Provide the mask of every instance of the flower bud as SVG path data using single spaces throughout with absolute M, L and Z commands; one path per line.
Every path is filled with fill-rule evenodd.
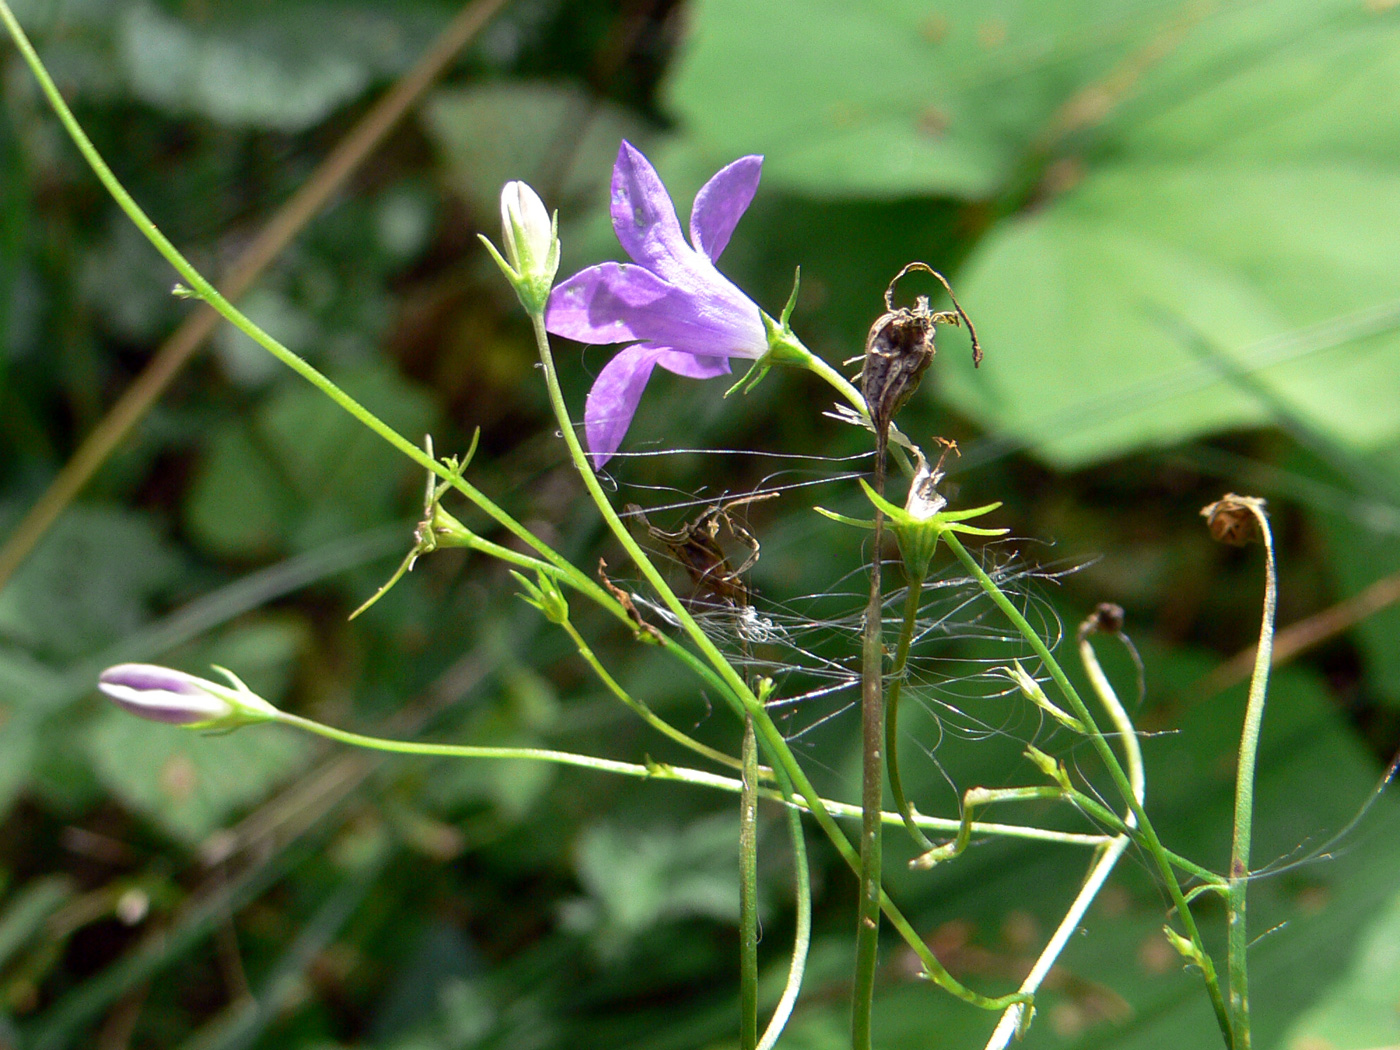
M 246 724 L 276 719 L 278 713 L 274 707 L 251 691 L 231 672 L 218 668 L 233 683 L 231 687 L 158 665 L 128 663 L 111 667 L 101 673 L 98 684 L 99 690 L 129 712 L 147 719 L 188 728 L 230 729 Z
M 538 195 L 525 182 L 513 181 L 506 184 L 501 195 L 502 232 L 505 253 L 504 259 L 487 243 L 498 263 L 515 287 L 523 305 L 533 313 L 544 310 L 559 263 L 559 247 L 555 224 Z

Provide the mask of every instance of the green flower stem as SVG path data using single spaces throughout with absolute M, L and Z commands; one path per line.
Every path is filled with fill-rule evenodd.
M 1090 711 L 1043 640 L 1010 600 L 965 548 L 951 530 L 943 536 L 948 546 L 1022 635 L 1043 663 L 1075 715 L 1080 719 L 1088 732 L 1090 742 L 1099 755 L 1122 797 L 1138 821 L 1143 846 L 1153 858 L 1199 959 L 1203 978 L 1222 1034 L 1228 1047 L 1234 1048 L 1233 1029 L 1217 979 L 1213 963 L 1205 950 L 1193 915 L 1185 898 L 1171 862 L 1150 820 L 1135 795 L 1128 776 L 1094 720 Z
M 472 759 L 541 761 L 642 779 L 676 782 L 737 794 L 743 791 L 742 780 L 700 770 L 660 763 L 638 764 L 549 749 L 425 743 L 387 739 L 342 730 L 281 710 L 274 721 L 351 746 L 383 752 L 423 756 Z M 973 830 L 982 834 L 1080 846 L 1096 847 L 1109 840 L 1102 836 L 1048 831 L 1044 829 L 993 823 L 974 823 Z M 798 813 L 812 811 L 809 800 L 793 797 L 792 791 L 760 787 L 758 794 L 762 799 L 779 803 Z M 822 812 L 846 819 L 860 818 L 861 810 L 857 805 L 821 799 Z M 959 822 L 941 818 L 919 817 L 925 827 L 942 831 L 955 831 Z M 887 824 L 901 824 L 901 815 L 889 811 L 881 815 Z M 783 779 L 782 771 L 775 772 L 781 786 Z
M 757 808 L 758 772 L 757 747 L 752 718 L 747 718 L 745 724 L 742 751 L 742 779 L 739 844 L 740 868 L 740 1049 L 756 1050 L 758 1039 L 758 959 Z
M 711 747 L 686 734 L 655 714 L 648 706 L 632 697 L 616 680 L 602 664 L 586 641 L 570 621 L 566 620 L 561 626 L 575 643 L 579 653 L 612 694 L 647 724 L 682 746 L 719 764 L 736 769 L 745 768 L 742 760 Z M 771 772 L 755 766 L 755 778 Z
M 903 815 L 906 828 L 922 850 L 932 850 L 936 846 L 923 832 L 914 820 L 914 809 L 904 794 L 898 760 L 898 712 L 904 674 L 915 630 L 925 576 L 908 581 L 903 621 L 886 693 L 886 709 L 885 744 L 888 776 L 895 809 Z
M 810 947 L 812 908 L 810 873 L 798 803 L 793 797 L 793 786 L 780 767 L 776 772 L 779 787 L 786 805 L 789 832 L 793 853 L 796 912 L 794 946 L 785 986 L 756 1050 L 773 1050 L 786 1025 L 799 995 Z
M 826 803 L 816 791 L 761 702 L 685 608 L 612 507 L 581 447 L 560 388 L 541 312 L 530 315 L 551 402 L 569 453 L 588 491 L 610 530 L 702 655 L 728 687 L 721 695 L 740 704 L 739 716 L 752 715 L 759 740 L 775 770 L 786 773 L 822 829 L 858 875 L 860 870 L 859 856 L 832 817 Z M 885 915 L 925 966 L 928 978 L 965 1001 L 986 1009 L 999 1010 L 1021 998 L 1015 995 L 992 1000 L 960 985 L 944 968 L 918 934 L 882 890 L 881 900 Z
M 1019 988 L 1023 992 L 1035 994 L 1074 934 L 1095 897 L 1132 840 L 1126 831 L 1112 840 L 1092 865 L 1082 886 L 1055 932 Z M 1145 800 L 1145 774 L 1136 730 L 1099 662 L 1088 634 L 1081 634 L 1079 649 L 1082 663 L 1093 687 L 1115 728 L 1127 761 L 1129 780 L 1139 805 Z M 1014 1006 L 1006 1011 L 987 1044 L 986 1050 L 1005 1050 L 1013 1038 L 1023 1035 L 1029 1021 L 1022 1006 Z M 1124 820 L 1125 826 L 1136 826 L 1136 819 L 1130 812 Z
M 1260 635 L 1249 691 L 1238 759 L 1232 852 L 1229 873 L 1227 961 L 1230 1006 L 1236 1037 L 1235 1050 L 1250 1050 L 1251 1036 L 1247 973 L 1247 948 L 1246 897 L 1248 885 L 1252 830 L 1252 817 L 1258 742 L 1264 713 L 1272 654 L 1277 598 L 1277 585 L 1274 546 L 1268 518 L 1260 501 L 1243 501 L 1255 516 L 1265 547 L 1265 585 Z

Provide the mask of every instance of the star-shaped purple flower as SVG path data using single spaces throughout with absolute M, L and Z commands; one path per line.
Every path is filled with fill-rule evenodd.
M 760 359 L 769 349 L 760 308 L 716 269 L 715 263 L 756 192 L 763 158 L 744 156 L 717 172 L 696 195 L 690 219 L 690 242 L 683 236 L 672 201 L 650 162 L 631 144 L 623 140 L 615 166 L 611 190 L 611 215 L 618 239 L 635 264 L 609 262 L 587 268 L 554 288 L 544 317 L 549 332 L 589 344 L 632 342 L 605 365 L 590 390 L 585 406 L 585 436 L 595 465 L 601 466 L 616 452 L 635 412 L 643 390 L 656 364 L 681 376 L 703 379 L 730 373 L 730 358 Z

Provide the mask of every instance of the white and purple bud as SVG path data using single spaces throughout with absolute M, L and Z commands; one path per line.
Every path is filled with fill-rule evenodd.
M 114 666 L 102 672 L 98 682 L 99 690 L 128 712 L 153 721 L 195 729 L 231 729 L 246 724 L 274 720 L 279 716 L 276 708 L 254 693 L 232 673 L 222 668 L 215 667 L 233 683 L 231 687 L 158 665 L 129 663 Z

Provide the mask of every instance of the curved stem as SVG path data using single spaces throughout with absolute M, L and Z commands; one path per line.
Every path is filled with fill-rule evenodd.
M 646 705 L 631 696 L 601 663 L 586 641 L 570 621 L 566 620 L 561 625 L 574 642 L 579 653 L 612 694 L 647 724 L 680 745 L 719 764 L 735 769 L 744 769 L 743 761 L 698 741 L 658 716 Z M 755 766 L 755 778 L 764 772 Z
M 1214 965 L 1204 947 L 1197 926 L 1168 857 L 1154 828 L 1134 793 L 1127 774 L 1098 727 L 1090 711 L 1043 640 L 1006 595 L 967 551 L 955 534 L 950 531 L 943 535 L 948 546 L 1022 635 L 1043 663 L 1074 713 L 1086 727 L 1091 745 L 1099 755 L 1120 794 L 1136 818 L 1143 836 L 1143 845 L 1156 864 L 1196 954 L 1217 1021 L 1227 1046 L 1234 1048 L 1233 1027 L 1216 976 Z
M 905 827 L 922 850 L 932 850 L 936 847 L 914 820 L 914 810 L 904 793 L 898 759 L 898 712 L 904 674 L 916 625 L 924 578 L 909 579 L 904 611 L 904 616 L 886 696 L 886 708 L 885 745 L 888 776 L 895 808 L 904 818 Z
M 1247 1050 L 1252 1044 L 1248 993 L 1246 898 L 1248 886 L 1254 786 L 1258 743 L 1266 702 L 1277 602 L 1277 585 L 1275 559 L 1271 529 L 1261 501 L 1241 500 L 1255 516 L 1265 547 L 1265 585 L 1260 635 L 1249 691 L 1238 759 L 1232 850 L 1229 875 L 1227 959 L 1230 1005 L 1236 1037 L 1235 1050 Z

